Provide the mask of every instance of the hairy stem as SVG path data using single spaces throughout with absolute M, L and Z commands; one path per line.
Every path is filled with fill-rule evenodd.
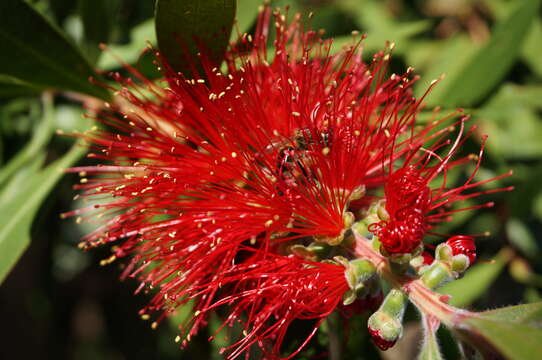
M 447 296 L 436 293 L 427 287 L 422 280 L 405 275 L 399 275 L 392 272 L 387 259 L 372 248 L 370 241 L 353 230 L 355 238 L 355 243 L 354 252 L 357 257 L 369 260 L 374 264 L 380 276 L 388 282 L 392 287 L 402 291 L 407 294 L 410 300 L 422 313 L 430 315 L 447 325 L 457 327 L 464 318 L 474 316 L 471 312 L 451 306 L 447 302 Z

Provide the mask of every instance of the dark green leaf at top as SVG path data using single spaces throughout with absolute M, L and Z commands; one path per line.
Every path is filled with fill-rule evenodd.
M 0 74 L 8 75 L 35 86 L 54 89 L 71 90 L 106 99 L 108 95 L 107 91 L 90 83 L 88 79 L 92 76 L 96 76 L 92 68 L 76 47 L 66 39 L 63 33 L 48 21 L 29 4 L 20 0 L 1 0 L 0 5 Z
M 234 20 L 236 9 L 236 0 L 156 0 L 156 34 L 160 51 L 174 70 L 183 72 L 191 77 L 191 65 L 198 63 L 197 53 L 203 52 L 218 66 L 222 62 L 229 40 Z
M 79 0 L 78 4 L 84 30 L 84 49 L 87 56 L 94 64 L 97 61 L 102 52 L 99 48 L 99 43 L 106 43 L 110 40 L 110 36 L 112 31 L 119 4 L 119 0 Z
M 77 2 L 73 0 L 48 0 L 49 6 L 58 24 L 62 24 L 66 18 L 76 10 Z
M 31 95 L 35 95 L 40 93 L 40 89 L 32 86 L 25 82 L 20 81 L 19 79 L 4 75 L 0 75 L 0 99 Z

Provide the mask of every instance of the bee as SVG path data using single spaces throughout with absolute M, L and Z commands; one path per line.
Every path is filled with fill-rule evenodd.
M 300 176 L 309 177 L 311 173 L 308 167 L 310 164 L 310 155 L 316 145 L 323 148 L 330 147 L 331 134 L 331 130 L 320 132 L 317 136 L 313 136 L 313 132 L 307 128 L 296 130 L 293 140 L 286 139 L 282 146 L 279 144 L 273 144 L 274 149 L 279 148 L 276 156 L 275 173 L 280 179 L 298 178 Z

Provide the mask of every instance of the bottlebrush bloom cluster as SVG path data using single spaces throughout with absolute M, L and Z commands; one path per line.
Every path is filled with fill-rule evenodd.
M 84 174 L 77 188 L 94 205 L 65 214 L 101 224 L 83 240 L 82 248 L 111 244 L 114 255 L 103 263 L 127 259 L 123 276 L 140 280 L 139 290 L 149 290 L 156 295 L 141 312 L 142 317 L 156 316 L 154 326 L 181 306 L 193 306 L 194 316 L 180 328 L 183 345 L 207 323 L 210 312 L 225 313 L 224 327 L 243 326 L 243 336 L 224 352 L 234 359 L 256 344 L 268 358 L 279 357 L 288 326 L 296 319 L 313 320 L 313 329 L 292 356 L 308 342 L 322 321 L 335 310 L 348 314 L 377 306 L 383 295 L 369 268 L 358 274 L 353 251 L 352 223 L 364 221 L 380 241 L 382 254 L 404 254 L 423 249 L 423 240 L 437 222 L 445 220 L 456 210 L 447 210 L 453 202 L 477 196 L 490 191 L 466 192 L 489 181 L 474 182 L 475 171 L 463 185 L 450 189 L 445 180 L 448 169 L 472 160 L 468 157 L 453 160 L 467 136 L 463 135 L 465 117 L 447 124 L 448 117 L 417 128 L 415 120 L 424 100 L 413 97 L 411 88 L 416 79 L 409 68 L 404 74 L 388 76 L 389 49 L 376 54 L 368 65 L 363 61 L 360 43 L 331 54 L 331 41 L 323 41 L 316 32 L 304 30 L 298 16 L 289 24 L 283 14 L 263 8 L 254 36 L 242 35 L 226 54 L 226 70 L 221 70 L 201 55 L 197 60 L 205 70 L 190 77 L 174 72 L 163 58 L 164 81 L 151 82 L 130 68 L 137 81 L 114 75 L 120 84 L 110 109 L 97 115 L 102 127 L 81 135 L 92 146 L 89 156 L 100 164 L 70 169 Z M 382 216 L 375 220 L 369 213 L 376 203 Z M 275 31 L 272 55 L 268 48 L 270 31 Z M 443 179 L 435 189 L 431 187 L 439 177 Z M 452 133 L 453 126 L 460 128 L 459 135 Z

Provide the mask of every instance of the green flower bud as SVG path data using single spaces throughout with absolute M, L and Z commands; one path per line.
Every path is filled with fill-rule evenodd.
M 437 247 L 435 251 L 436 258 L 437 260 L 446 261 L 451 261 L 453 256 L 453 251 L 451 247 L 447 244 L 446 243 L 442 243 L 437 246 Z
M 458 273 L 462 273 L 467 270 L 468 266 L 469 268 L 470 262 L 469 257 L 463 254 L 457 254 L 459 255 L 454 255 L 452 259 L 451 266 L 453 271 Z
M 402 321 L 407 302 L 407 296 L 402 292 L 396 289 L 392 289 L 388 294 L 378 310 L 373 314 L 371 316 L 368 321 L 368 329 L 372 337 L 373 342 L 382 350 L 386 350 L 394 345 L 401 336 L 403 330 Z

